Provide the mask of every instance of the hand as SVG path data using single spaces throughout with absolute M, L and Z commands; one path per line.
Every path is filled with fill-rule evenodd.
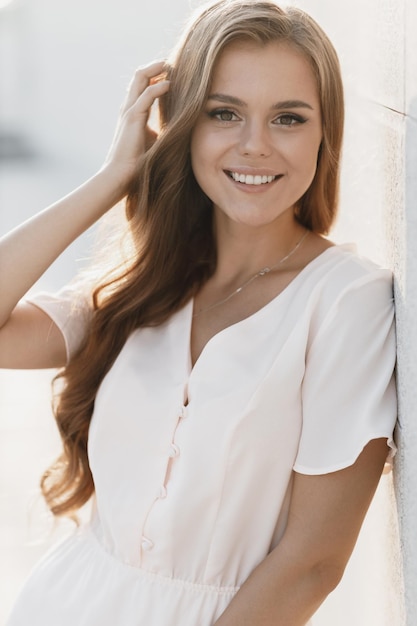
M 165 61 L 158 61 L 138 69 L 135 73 L 129 86 L 127 96 L 121 108 L 114 138 L 105 162 L 103 168 L 115 172 L 122 189 L 126 189 L 135 173 L 139 159 L 153 144 L 157 137 L 157 133 L 149 127 L 148 121 L 151 108 L 156 99 L 166 93 L 169 88 L 169 80 L 158 80 L 165 68 Z

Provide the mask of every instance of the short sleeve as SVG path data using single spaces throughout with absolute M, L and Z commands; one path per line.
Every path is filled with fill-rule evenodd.
M 41 309 L 48 315 L 61 331 L 65 342 L 67 357 L 67 362 L 75 354 L 82 344 L 86 336 L 93 312 L 92 297 L 82 290 L 73 285 L 70 285 L 55 293 L 51 293 L 41 292 L 32 296 L 25 298 L 25 301 Z
M 394 308 L 391 273 L 387 270 L 378 269 L 356 280 L 342 291 L 328 311 L 312 342 L 306 358 L 306 366 L 302 389 L 303 420 L 302 429 L 294 470 L 306 474 L 320 474 L 335 471 L 352 465 L 368 442 L 376 438 L 387 438 L 391 456 L 395 453 L 393 434 L 397 413 L 394 372 L 396 349 L 394 317 Z

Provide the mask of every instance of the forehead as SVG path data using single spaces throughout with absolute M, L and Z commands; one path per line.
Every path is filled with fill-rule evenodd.
M 219 92 L 234 95 L 233 91 L 245 92 L 254 96 L 269 93 L 278 95 L 280 99 L 313 99 L 316 103 L 319 99 L 317 81 L 309 61 L 302 53 L 287 43 L 272 42 L 264 45 L 253 42 L 238 42 L 228 45 L 220 54 L 213 71 L 211 88 L 210 92 Z

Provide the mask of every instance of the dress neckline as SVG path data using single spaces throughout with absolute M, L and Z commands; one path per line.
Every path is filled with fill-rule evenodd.
M 207 341 L 195 362 L 192 364 L 191 347 L 191 338 L 194 307 L 194 298 L 191 299 L 186 306 L 188 317 L 188 377 L 190 378 L 199 365 L 207 350 L 211 345 L 224 335 L 240 326 L 250 322 L 257 318 L 267 314 L 270 309 L 274 307 L 276 303 L 285 297 L 311 269 L 312 269 L 335 251 L 346 251 L 355 252 L 357 247 L 353 244 L 334 244 L 324 250 L 303 267 L 289 283 L 286 287 L 275 296 L 271 300 L 254 312 L 240 320 L 227 326 L 216 333 Z

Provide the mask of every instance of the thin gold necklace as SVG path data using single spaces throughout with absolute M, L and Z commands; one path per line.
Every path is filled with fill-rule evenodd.
M 260 270 L 239 287 L 226 297 L 214 303 L 207 307 L 200 310 L 193 314 L 193 318 L 227 302 L 233 297 L 239 293 L 250 284 L 257 278 L 265 275 L 276 269 L 296 252 L 302 244 L 305 239 L 310 231 L 308 229 L 305 233 L 290 252 L 282 258 L 274 265 L 270 267 L 268 265 Z

